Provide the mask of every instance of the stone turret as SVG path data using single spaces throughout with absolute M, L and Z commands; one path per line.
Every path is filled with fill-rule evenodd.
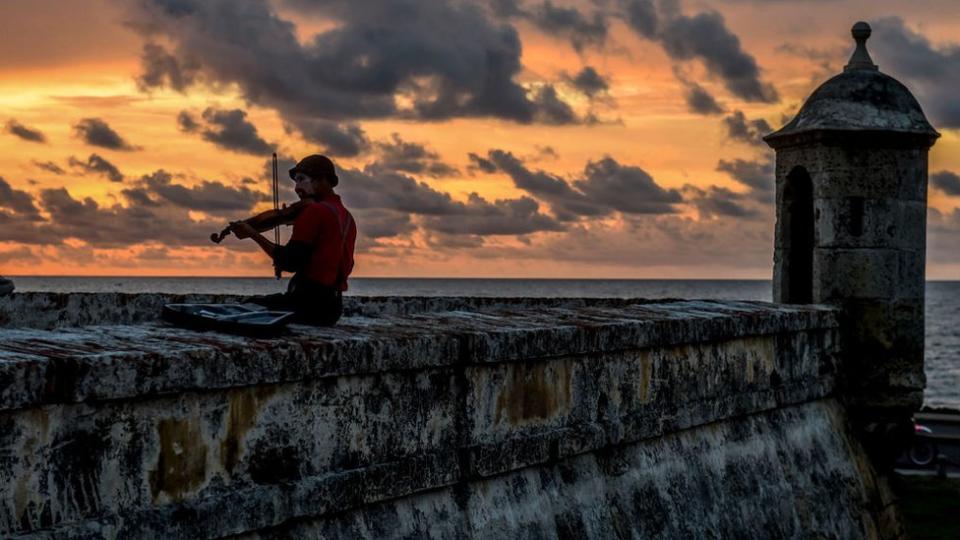
M 918 102 L 904 85 L 878 70 L 865 46 L 872 29 L 860 21 L 852 29 L 857 48 L 843 72 L 817 88 L 789 124 L 764 139 L 776 152 L 777 214 L 774 275 L 774 301 L 786 303 L 823 303 L 841 306 L 845 324 L 841 376 L 844 398 L 853 417 L 867 433 L 889 432 L 904 426 L 913 411 L 921 407 L 923 390 L 925 246 L 928 152 L 939 135 L 927 120 Z

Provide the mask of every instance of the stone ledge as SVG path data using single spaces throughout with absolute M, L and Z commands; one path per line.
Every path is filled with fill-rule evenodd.
M 295 381 L 316 378 L 466 364 L 510 362 L 567 355 L 602 353 L 837 327 L 836 312 L 829 307 L 784 305 L 755 302 L 678 301 L 665 303 L 573 308 L 525 306 L 481 312 L 453 311 L 373 318 L 348 316 L 334 329 L 292 325 L 290 334 L 276 339 L 254 339 L 222 334 L 194 332 L 159 323 L 130 326 L 93 326 L 52 331 L 0 328 L 0 411 L 53 403 L 86 402 Z

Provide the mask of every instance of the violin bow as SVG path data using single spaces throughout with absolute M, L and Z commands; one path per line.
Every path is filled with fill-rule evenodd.
M 278 164 L 277 155 L 274 151 L 272 155 L 272 186 L 274 210 L 279 210 L 279 193 L 278 170 Z M 274 229 L 275 245 L 280 246 L 280 228 L 278 224 Z M 278 266 L 275 269 L 275 277 L 280 280 L 281 272 Z

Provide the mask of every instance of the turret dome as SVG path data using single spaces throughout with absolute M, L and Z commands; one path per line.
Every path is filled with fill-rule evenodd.
M 819 87 L 809 98 L 792 121 L 779 130 L 764 138 L 772 146 L 777 146 L 780 140 L 806 132 L 823 131 L 861 131 L 888 132 L 927 136 L 933 139 L 940 136 L 927 120 L 918 102 L 907 88 L 897 80 L 881 72 L 873 63 L 866 49 L 865 43 L 870 34 L 870 26 L 860 21 L 853 28 L 853 34 L 858 46 L 844 72 L 832 78 Z

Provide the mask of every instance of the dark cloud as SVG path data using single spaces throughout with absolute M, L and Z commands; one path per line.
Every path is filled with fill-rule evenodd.
M 761 80 L 759 67 L 754 57 L 744 50 L 737 35 L 727 28 L 724 18 L 717 11 L 706 11 L 689 16 L 681 14 L 678 2 L 660 2 L 656 5 L 651 0 L 621 0 L 624 21 L 641 36 L 659 42 L 671 59 L 685 61 L 700 60 L 710 73 L 721 78 L 729 91 L 743 100 L 754 102 L 777 102 L 778 94 L 772 85 Z
M 186 88 L 194 83 L 200 67 L 187 57 L 180 59 L 172 55 L 162 46 L 155 43 L 146 43 L 143 47 L 141 55 L 141 64 L 144 70 L 137 79 L 138 86 L 143 90 L 148 90 L 156 87 L 167 86 L 182 93 Z
M 444 0 L 406 0 L 395 2 L 365 2 L 360 10 L 355 2 L 346 0 L 284 0 L 284 7 L 306 15 L 318 15 L 334 24 L 301 45 L 294 24 L 279 17 L 268 0 L 129 0 L 129 23 L 155 43 L 168 42 L 170 49 L 145 51 L 145 72 L 140 81 L 147 87 L 167 85 L 184 87 L 198 81 L 217 86 L 235 84 L 250 103 L 275 109 L 285 121 L 317 139 L 317 121 L 346 121 L 403 116 L 425 119 L 486 116 L 526 123 L 538 120 L 540 104 L 528 98 L 526 89 L 513 79 L 521 72 L 521 44 L 516 28 L 496 18 L 481 3 Z
M 193 133 L 197 132 L 201 129 L 201 125 L 191 113 L 187 111 L 181 111 L 177 117 L 177 123 L 180 130 L 187 133 Z
M 456 168 L 441 161 L 438 154 L 427 149 L 424 145 L 405 141 L 395 132 L 390 141 L 376 143 L 378 154 L 377 166 L 391 170 L 434 177 L 450 176 L 460 173 Z
M 679 16 L 665 23 L 661 31 L 660 38 L 667 53 L 673 58 L 682 60 L 701 59 L 710 72 L 720 76 L 731 93 L 747 101 L 774 102 L 778 100 L 777 93 L 773 86 L 760 80 L 759 68 L 754 58 L 743 50 L 737 36 L 727 29 L 723 18 L 718 12 L 704 12 L 691 16 Z
M 665 189 L 658 185 L 648 173 L 639 167 L 622 165 L 613 159 L 608 157 L 595 162 L 589 162 L 585 168 L 583 179 L 575 181 L 574 185 L 591 200 L 621 212 L 631 214 L 663 214 L 676 212 L 673 205 L 682 202 L 682 195 L 675 189 Z
M 101 147 L 113 150 L 128 151 L 139 150 L 140 148 L 130 144 L 126 141 L 102 119 L 98 118 L 84 118 L 73 126 L 75 134 L 79 137 L 87 144 Z
M 34 204 L 32 198 L 29 193 L 12 188 L 8 182 L 2 177 L 0 177 L 0 210 L 8 210 L 13 213 L 15 217 L 35 221 L 41 219 L 38 210 Z
M 728 174 L 740 183 L 749 188 L 752 192 L 756 193 L 758 198 L 764 201 L 770 201 L 775 188 L 774 177 L 774 163 L 772 159 L 768 159 L 760 161 L 750 161 L 739 159 L 735 159 L 731 161 L 719 160 L 717 170 Z
M 577 119 L 575 114 L 571 107 L 566 103 L 559 99 L 557 92 L 553 85 L 548 84 L 541 87 L 538 91 L 534 100 L 538 107 L 537 119 L 541 122 L 547 124 L 559 125 L 575 123 Z
M 609 79 L 601 75 L 592 67 L 586 65 L 582 70 L 572 77 L 568 77 L 568 82 L 574 87 L 585 95 L 591 98 L 605 92 L 609 89 Z
M 447 193 L 435 190 L 427 184 L 403 173 L 375 168 L 368 168 L 364 170 L 350 169 L 340 169 L 338 173 L 340 180 L 339 189 L 348 207 L 362 209 L 386 209 L 415 214 L 450 216 L 457 214 L 458 205 Z
M 68 160 L 69 165 L 82 170 L 87 173 L 92 173 L 101 175 L 113 182 L 123 182 L 124 176 L 117 167 L 99 155 L 94 153 L 89 156 L 85 162 L 71 156 Z
M 581 177 L 571 183 L 559 177 L 543 171 L 533 171 L 526 167 L 523 162 L 511 153 L 495 149 L 487 153 L 484 164 L 488 169 L 490 164 L 511 177 L 515 186 L 548 203 L 556 217 L 563 221 L 572 221 L 581 217 L 604 216 L 616 211 L 628 214 L 659 214 L 675 212 L 674 204 L 682 202 L 682 195 L 676 190 L 668 190 L 661 187 L 644 171 L 637 167 L 621 165 L 610 157 L 587 164 Z M 482 163 L 474 158 L 475 163 Z
M 960 176 L 950 171 L 941 171 L 931 175 L 930 179 L 933 186 L 942 192 L 950 196 L 960 196 Z
M 689 109 L 695 113 L 705 115 L 714 115 L 723 113 L 724 109 L 709 92 L 696 83 L 688 83 L 685 96 Z
M 484 173 L 491 174 L 497 172 L 497 165 L 490 160 L 474 153 L 469 153 L 468 157 L 471 163 L 470 170 L 479 171 Z
M 735 192 L 727 188 L 713 185 L 709 186 L 705 189 L 690 185 L 686 185 L 684 190 L 688 201 L 696 207 L 701 219 L 728 218 L 752 218 L 760 215 L 757 206 L 744 194 Z
M 554 219 L 540 212 L 537 202 L 527 198 L 487 201 L 475 193 L 469 196 L 467 202 L 454 201 L 447 193 L 437 191 L 428 185 L 402 173 L 367 166 L 364 170 L 344 169 L 340 171 L 341 181 L 339 189 L 346 204 L 359 212 L 358 216 L 373 217 L 380 237 L 394 236 L 409 231 L 410 226 L 400 215 L 417 215 L 425 230 L 452 235 L 522 235 L 540 231 L 560 230 L 562 226 Z
M 610 210 L 589 200 L 581 193 L 573 189 L 567 181 L 559 177 L 544 171 L 534 171 L 527 168 L 523 162 L 511 153 L 501 150 L 495 149 L 488 152 L 487 159 L 513 180 L 515 186 L 550 204 L 553 213 L 562 221 L 570 221 L 586 216 L 601 216 L 609 214 Z
M 47 141 L 46 136 L 41 131 L 27 127 L 14 119 L 10 119 L 5 126 L 7 132 L 23 140 L 31 142 L 46 143 Z
M 431 216 L 425 219 L 425 225 L 429 230 L 451 235 L 522 235 L 544 231 L 561 231 L 565 227 L 554 219 L 539 212 L 539 203 L 528 197 L 506 200 L 487 201 L 475 193 L 471 193 L 466 203 L 459 206 L 459 211 L 454 218 Z
M 545 0 L 541 3 L 534 6 L 525 13 L 526 17 L 537 27 L 547 33 L 565 37 L 577 51 L 581 51 L 588 46 L 602 46 L 607 38 L 609 28 L 606 15 L 598 11 L 589 16 L 574 7 L 558 6 L 549 0 Z
M 304 138 L 322 146 L 326 154 L 343 157 L 354 157 L 367 151 L 370 146 L 370 142 L 365 132 L 359 125 L 352 123 L 340 123 L 322 120 L 300 122 L 297 126 Z
M 266 194 L 246 187 L 230 187 L 218 181 L 203 180 L 198 184 L 190 187 L 172 182 L 174 176 L 163 170 L 159 170 L 141 177 L 134 188 L 124 191 L 125 196 L 131 201 L 142 205 L 153 206 L 166 203 L 185 209 L 215 214 L 239 214 L 250 212 L 254 205 L 269 198 Z
M 66 173 L 66 171 L 54 162 L 50 161 L 43 162 L 34 160 L 32 163 L 38 168 L 57 175 L 62 175 Z
M 729 138 L 757 146 L 765 147 L 762 137 L 772 132 L 772 127 L 763 119 L 747 119 L 744 113 L 736 109 L 733 113 L 725 117 L 723 121 L 727 129 L 727 133 Z
M 642 36 L 652 40 L 656 37 L 659 26 L 659 18 L 652 0 L 622 0 L 626 15 L 625 19 L 629 26 Z
M 934 124 L 948 128 L 960 128 L 960 102 L 956 97 L 956 88 L 960 87 L 960 44 L 953 42 L 936 46 L 926 37 L 907 27 L 900 17 L 886 17 L 873 22 L 873 38 L 868 43 L 875 61 L 883 71 L 907 82 L 918 98 Z
M 247 113 L 240 109 L 227 110 L 208 107 L 202 112 L 200 121 L 187 111 L 181 111 L 177 117 L 178 126 L 183 131 L 189 133 L 199 133 L 203 139 L 221 148 L 235 152 L 256 155 L 271 154 L 275 147 L 261 138 L 256 127 L 247 120 Z
M 168 206 L 150 208 L 136 205 L 125 207 L 119 205 L 101 206 L 89 197 L 82 200 L 74 199 L 65 188 L 43 190 L 40 195 L 41 204 L 50 215 L 50 220 L 41 227 L 37 227 L 30 239 L 31 243 L 48 244 L 60 244 L 64 239 L 75 238 L 102 248 L 115 248 L 154 242 L 160 242 L 169 246 L 186 245 L 209 245 L 209 236 L 219 224 L 211 222 L 196 222 L 189 217 L 186 210 Z M 169 224 L 176 224 L 175 228 Z
M 409 234 L 415 231 L 418 227 L 413 222 L 409 213 L 386 209 L 373 208 L 369 209 L 350 209 L 362 229 L 362 236 L 375 239 L 384 238 L 391 238 Z

